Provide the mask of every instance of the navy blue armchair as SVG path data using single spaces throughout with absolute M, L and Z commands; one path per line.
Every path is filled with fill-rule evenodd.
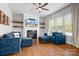
M 49 39 L 47 33 L 44 33 L 44 35 L 39 37 L 39 42 L 43 43 L 47 43 L 51 41 Z
M 49 38 L 46 36 L 40 36 L 39 38 L 39 42 L 44 43 L 48 43 L 49 42 Z
M 51 42 L 57 44 L 65 44 L 66 42 L 66 37 L 63 33 L 55 32 L 53 34 L 52 32 Z
M 10 33 L 4 34 L 0 39 L 0 55 L 5 55 L 18 52 L 20 51 L 21 47 L 30 46 L 32 46 L 32 38 L 28 38 L 20 37 L 15 37 L 13 33 L 17 33 L 16 32 L 12 32 Z
M 32 38 L 21 38 L 21 47 L 32 46 Z
M 0 55 L 4 55 L 8 54 L 15 53 L 20 51 L 20 47 L 21 43 L 19 42 L 21 42 L 19 38 L 0 38 Z
M 65 44 L 66 42 L 66 36 L 62 33 L 57 32 L 53 32 L 51 36 L 47 35 L 47 33 L 44 33 L 44 36 L 40 36 L 39 39 L 40 42 L 42 43 L 46 43 L 50 42 L 56 44 Z
M 14 36 L 15 35 L 12 35 L 13 34 L 15 34 L 19 33 L 18 39 L 19 37 L 21 40 L 21 47 L 33 46 L 32 45 L 32 38 L 28 37 L 21 37 L 21 33 L 19 32 L 11 32 L 13 33 L 11 35 Z

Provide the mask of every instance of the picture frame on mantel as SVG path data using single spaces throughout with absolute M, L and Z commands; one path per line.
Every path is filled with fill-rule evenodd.
M 7 25 L 9 25 L 9 19 L 7 15 L 5 15 L 0 9 L 0 24 Z

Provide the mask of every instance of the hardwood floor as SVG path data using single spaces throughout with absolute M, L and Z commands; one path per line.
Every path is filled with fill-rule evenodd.
M 79 56 L 79 49 L 78 49 L 71 45 L 65 44 L 67 45 L 56 45 L 51 43 L 43 44 L 39 43 L 38 41 L 34 40 L 33 43 L 33 45 L 29 47 L 25 47 L 20 49 L 22 50 L 18 53 L 12 54 L 8 56 Z

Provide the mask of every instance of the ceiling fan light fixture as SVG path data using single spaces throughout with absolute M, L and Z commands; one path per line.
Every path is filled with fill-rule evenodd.
M 39 8 L 37 9 L 40 11 L 43 9 Z
M 40 12 L 39 13 L 43 10 L 47 11 L 50 10 L 44 7 L 47 5 L 49 4 L 47 3 L 43 3 L 45 4 L 39 3 L 36 9 Z M 36 3 L 34 3 L 32 4 L 36 5 Z

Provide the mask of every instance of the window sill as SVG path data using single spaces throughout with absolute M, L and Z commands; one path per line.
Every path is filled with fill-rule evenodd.
M 73 33 L 69 32 L 64 33 L 68 36 L 72 36 L 72 34 Z

